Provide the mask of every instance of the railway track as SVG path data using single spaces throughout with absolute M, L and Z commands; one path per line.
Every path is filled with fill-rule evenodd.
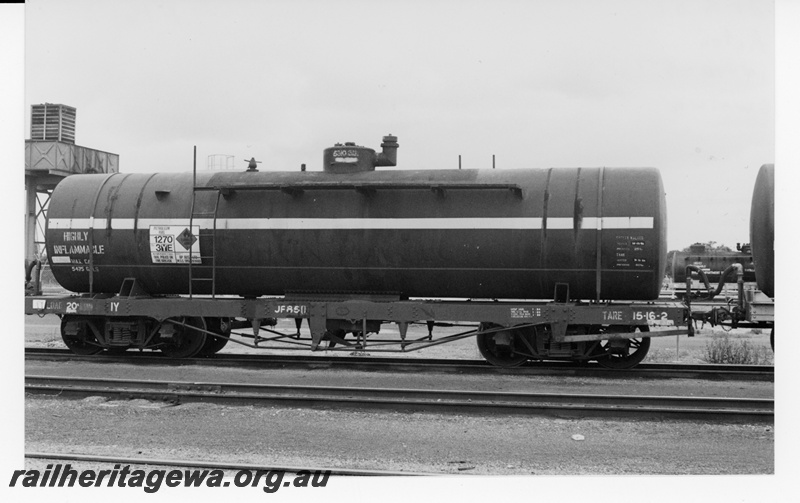
M 86 454 L 35 452 L 26 452 L 25 457 L 29 459 L 94 463 L 111 466 L 116 465 L 125 465 L 158 466 L 191 469 L 199 469 L 231 471 L 240 471 L 247 470 L 254 472 L 261 470 L 283 471 L 289 473 L 297 473 L 301 471 L 318 472 L 328 472 L 332 475 L 343 476 L 409 476 L 442 475 L 437 473 L 398 471 L 352 468 L 285 465 L 267 463 L 258 465 L 241 463 L 208 462 L 193 460 L 133 457 L 120 457 Z
M 774 401 L 770 399 L 612 395 L 500 392 L 320 386 L 251 384 L 61 377 L 26 375 L 26 394 L 57 396 L 61 398 L 81 399 L 90 396 L 103 396 L 112 399 L 144 399 L 177 403 L 201 402 L 229 405 L 271 405 L 301 407 L 318 407 L 416 412 L 541 415 L 578 418 L 593 417 L 708 420 L 719 422 L 774 422 Z
M 171 359 L 154 352 L 143 353 L 132 351 L 117 355 L 104 354 L 80 356 L 64 349 L 26 348 L 25 359 L 33 361 L 70 361 L 104 363 L 125 363 L 139 365 L 184 366 L 188 365 L 251 368 L 295 368 L 308 369 L 321 368 L 375 371 L 440 372 L 484 374 L 554 375 L 563 376 L 619 378 L 681 378 L 715 380 L 774 381 L 774 366 L 734 365 L 641 364 L 632 369 L 624 370 L 605 369 L 594 363 L 580 365 L 570 362 L 529 362 L 521 366 L 512 368 L 500 368 L 480 360 L 329 356 L 228 354 L 219 354 L 206 358 Z

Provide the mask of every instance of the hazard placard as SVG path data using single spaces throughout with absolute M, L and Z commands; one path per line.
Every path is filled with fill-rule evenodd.
M 150 229 L 149 238 L 152 262 L 155 264 L 164 263 L 170 264 L 181 263 L 189 264 L 190 258 L 193 264 L 201 264 L 200 245 L 198 237 L 199 231 L 199 226 L 192 226 L 191 231 L 188 225 L 152 225 Z

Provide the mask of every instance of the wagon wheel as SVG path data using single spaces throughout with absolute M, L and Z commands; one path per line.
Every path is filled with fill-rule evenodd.
M 186 326 L 176 323 L 173 324 L 174 332 L 171 337 L 162 339 L 163 344 L 159 349 L 167 356 L 173 358 L 186 358 L 194 356 L 202 350 L 206 341 L 206 335 L 204 332 L 191 328 L 194 327 L 205 330 L 206 326 L 205 319 L 198 317 L 185 317 L 178 319 Z
M 478 348 L 482 356 L 490 363 L 496 366 L 503 367 L 515 367 L 521 365 L 530 358 L 530 350 L 521 338 L 529 336 L 521 329 L 515 329 L 511 329 L 485 334 L 478 334 L 476 338 Z M 501 328 L 497 325 L 489 323 L 481 323 L 479 327 L 479 331 L 489 330 L 495 328 Z
M 605 368 L 614 369 L 629 369 L 640 363 L 646 356 L 649 350 L 651 338 L 647 337 L 627 339 L 627 344 L 622 353 L 613 353 L 607 350 L 610 346 L 610 341 L 602 341 L 599 349 L 607 354 L 596 359 L 598 364 Z M 639 332 L 649 332 L 649 327 L 645 325 L 641 326 L 629 327 L 629 331 L 633 332 L 638 329 Z M 613 330 L 614 328 L 623 329 L 618 331 L 624 331 L 625 327 L 608 327 Z
M 206 339 L 203 347 L 196 356 L 209 356 L 218 352 L 227 345 L 228 339 L 220 337 L 215 337 L 206 333 Z M 206 318 L 205 320 L 208 331 L 226 337 L 230 337 L 231 333 L 231 326 L 228 318 Z
M 78 355 L 93 355 L 103 351 L 103 347 L 98 342 L 87 321 L 81 320 L 76 320 L 71 317 L 63 316 L 61 324 L 61 335 L 64 343 L 72 352 Z

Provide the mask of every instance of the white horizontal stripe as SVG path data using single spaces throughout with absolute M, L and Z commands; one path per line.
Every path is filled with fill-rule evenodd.
M 574 225 L 574 218 L 547 218 L 547 225 L 546 223 L 548 229 L 573 229 Z
M 298 219 L 288 218 L 286 219 L 266 219 L 228 220 L 226 229 L 273 229 L 280 230 L 303 229 L 315 230 L 330 229 L 536 229 L 541 228 L 541 218 L 398 218 L 314 219 Z
M 582 229 L 591 230 L 601 230 L 599 223 L 603 220 L 596 217 L 584 217 L 581 224 Z
M 61 219 L 49 218 L 47 224 L 49 229 L 85 229 L 89 228 L 89 219 Z
M 537 217 L 521 218 L 510 218 L 492 217 L 490 218 L 271 218 L 221 218 L 216 221 L 217 229 L 242 230 L 267 230 L 384 229 L 529 229 L 534 230 L 542 228 L 542 218 Z M 601 224 L 603 229 L 653 229 L 654 217 L 602 217 Z M 66 230 L 89 229 L 92 223 L 89 218 L 64 219 L 60 218 L 51 218 L 48 222 L 49 229 L 62 229 Z M 146 229 L 153 225 L 189 225 L 189 218 L 148 218 L 139 220 L 137 228 Z M 573 229 L 574 220 L 570 217 L 555 217 L 547 219 L 547 228 L 552 229 Z M 135 222 L 132 218 L 112 218 L 111 227 L 118 230 L 133 230 Z M 205 229 L 212 229 L 215 221 L 209 218 L 193 219 L 193 224 Z M 583 229 L 597 229 L 598 218 L 594 217 L 586 217 L 581 224 Z M 94 229 L 106 229 L 107 219 L 94 219 Z
M 643 228 L 652 229 L 654 226 L 654 221 L 653 217 L 602 217 L 602 229 L 639 229 Z

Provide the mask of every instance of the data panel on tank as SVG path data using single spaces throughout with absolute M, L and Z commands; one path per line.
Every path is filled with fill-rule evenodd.
M 615 239 L 614 260 L 613 267 L 620 269 L 649 269 L 648 253 L 649 255 L 647 238 L 642 234 L 616 234 Z

